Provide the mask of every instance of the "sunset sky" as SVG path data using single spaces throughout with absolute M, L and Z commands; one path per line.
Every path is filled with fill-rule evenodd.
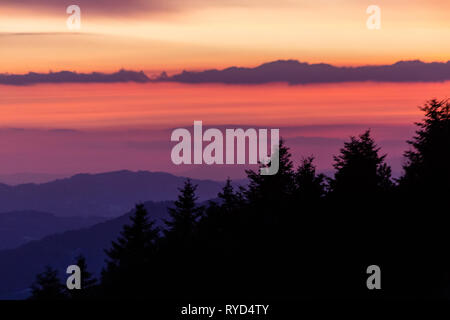
M 413 122 L 421 120 L 421 112 L 417 107 L 432 97 L 442 98 L 450 96 L 450 81 L 440 83 L 359 83 L 292 86 L 281 84 L 271 84 L 251 86 L 234 85 L 138 84 L 43 84 L 31 86 L 0 86 L 0 174 L 27 172 L 70 174 L 82 172 L 101 172 L 126 169 L 137 170 L 166 171 L 201 178 L 224 179 L 228 176 L 241 178 L 245 175 L 243 166 L 213 166 L 207 168 L 196 166 L 174 166 L 170 160 L 171 148 L 175 145 L 170 140 L 172 129 L 181 127 L 192 130 L 193 120 L 202 120 L 205 128 L 278 128 L 294 154 L 296 164 L 302 156 L 314 155 L 320 170 L 328 171 L 331 167 L 333 154 L 337 154 L 343 143 L 351 135 L 357 135 L 370 128 L 377 141 L 389 155 L 388 159 L 396 175 L 400 173 L 403 153 L 407 148 L 406 140 L 410 139 L 414 133 Z
M 0 73 L 17 74 L 66 70 L 80 72 L 112 72 L 122 68 L 144 71 L 150 76 L 166 71 L 173 73 L 183 70 L 197 70 L 235 66 L 253 67 L 272 60 L 293 59 L 310 63 L 322 62 L 342 66 L 391 64 L 401 60 L 415 60 L 443 62 L 450 60 L 450 0 L 444 0 L 274 0 L 54 0 L 0 0 Z M 243 167 L 217 169 L 215 173 L 203 169 L 173 166 L 170 161 L 170 131 L 177 127 L 191 127 L 194 120 L 201 120 L 209 127 L 232 126 L 278 128 L 299 160 L 301 156 L 315 155 L 320 170 L 330 170 L 333 157 L 347 138 L 371 128 L 397 174 L 401 171 L 402 155 L 407 147 L 406 141 L 414 134 L 414 121 L 420 120 L 421 114 L 417 107 L 432 98 L 443 99 L 450 96 L 450 81 L 437 83 L 358 83 L 290 86 L 285 84 L 272 84 L 251 86 L 237 85 L 138 84 L 134 83 L 102 84 L 42 84 L 30 86 L 0 86 L 0 174 L 39 172 L 68 174 L 128 169 L 158 170 L 188 174 L 204 178 L 243 177 Z M 81 31 L 70 31 L 66 25 L 68 5 L 81 6 Z M 381 7 L 381 30 L 369 30 L 365 24 L 369 16 L 365 11 L 371 4 Z
M 29 71 L 46 72 L 50 70 L 99 71 L 112 71 L 122 68 L 143 70 L 150 74 L 166 70 L 170 72 L 186 69 L 220 68 L 235 65 L 251 67 L 272 60 L 292 58 L 311 63 L 323 62 L 341 65 L 387 64 L 401 60 L 420 59 L 424 61 L 448 61 L 450 49 L 450 18 L 450 0 L 380 0 L 376 1 L 346 0 L 132 0 L 125 1 L 109 0 L 80 0 L 76 1 L 54 0 L 8 0 L 0 2 L 0 72 L 25 73 Z M 78 32 L 68 30 L 66 8 L 72 4 L 80 5 L 82 29 Z M 368 30 L 365 24 L 369 16 L 366 12 L 367 6 L 377 4 L 381 9 L 381 30 Z

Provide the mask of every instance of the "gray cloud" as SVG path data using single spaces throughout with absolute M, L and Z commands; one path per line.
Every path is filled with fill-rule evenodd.
M 71 5 L 79 5 L 83 14 L 102 15 L 106 16 L 111 15 L 143 15 L 152 12 L 162 12 L 188 10 L 193 8 L 233 6 L 247 7 L 258 6 L 256 7 L 291 5 L 291 0 L 279 0 L 275 2 L 271 0 L 14 0 L 7 4 L 0 4 L 0 7 L 5 6 L 22 9 L 30 9 L 39 12 L 60 12 L 65 13 L 66 8 Z
M 78 5 L 82 9 L 82 13 L 105 14 L 105 15 L 112 14 L 123 14 L 138 13 L 141 11 L 146 11 L 150 10 L 155 11 L 168 10 L 172 3 L 177 1 L 171 0 L 166 1 L 156 0 L 120 0 L 122 1 L 114 0 L 34 0 L 14 0 L 14 2 L 8 6 L 23 9 L 32 9 L 42 12 L 49 11 L 53 11 L 65 13 L 66 8 L 71 5 Z
M 20 36 L 18 37 L 39 36 L 77 36 L 81 35 L 84 36 L 88 36 L 99 35 L 94 33 L 74 32 L 0 32 L 0 37 L 15 37 Z

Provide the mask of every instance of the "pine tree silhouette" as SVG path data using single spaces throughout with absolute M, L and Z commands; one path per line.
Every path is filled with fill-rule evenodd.
M 416 135 L 412 141 L 407 141 L 413 149 L 406 152 L 405 156 L 407 160 L 404 169 L 405 173 L 400 181 L 401 187 L 407 187 L 411 191 L 415 190 L 421 193 L 447 194 L 450 188 L 450 100 L 445 100 L 439 101 L 435 99 L 427 102 L 421 109 L 425 114 L 423 121 L 415 124 L 420 128 L 416 131 Z
M 31 288 L 32 290 L 31 300 L 59 300 L 66 299 L 67 297 L 66 287 L 62 284 L 60 279 L 58 276 L 58 271 L 54 269 L 49 266 L 47 266 L 44 272 L 41 273 L 36 276 L 36 279 Z
M 298 168 L 295 174 L 296 190 L 296 196 L 298 201 L 305 202 L 311 202 L 318 201 L 326 195 L 326 186 L 325 181 L 326 177 L 322 174 L 316 174 L 316 168 L 314 164 L 314 157 L 309 157 L 302 159 L 301 164 Z
M 111 249 L 104 251 L 107 255 L 107 265 L 102 274 L 102 285 L 114 295 L 141 295 L 145 290 L 146 282 L 146 278 L 151 272 L 152 259 L 156 251 L 156 242 L 160 231 L 155 226 L 155 222 L 149 220 L 147 211 L 143 204 L 138 204 L 135 209 L 130 218 L 132 224 L 124 226 L 120 236 L 116 241 L 113 241 Z
M 306 242 L 311 238 L 316 237 L 320 230 L 324 229 L 323 222 L 323 215 L 320 211 L 324 211 L 323 205 L 326 195 L 326 179 L 325 175 L 316 173 L 316 168 L 313 162 L 315 158 L 311 156 L 302 159 L 300 164 L 295 174 L 295 191 L 291 202 L 290 209 L 298 212 L 292 218 L 286 229 L 293 234 L 297 234 L 300 241 Z
M 165 275 L 164 280 L 166 285 L 164 295 L 173 297 L 175 293 L 179 296 L 192 298 L 200 287 L 199 284 L 202 272 L 198 266 L 203 260 L 199 253 L 199 248 L 194 247 L 198 238 L 198 224 L 203 214 L 204 208 L 197 205 L 196 185 L 192 184 L 191 180 L 187 179 L 176 200 L 173 208 L 168 208 L 169 219 L 164 220 L 167 227 L 164 231 L 165 237 L 162 243 L 162 253 L 161 258 L 164 262 L 163 271 Z M 181 264 L 184 267 L 180 268 Z
M 198 225 L 198 230 L 200 237 L 199 242 L 203 242 L 207 247 L 211 248 L 217 245 L 222 250 L 226 241 L 225 236 L 226 230 L 231 227 L 230 224 L 232 223 L 236 224 L 238 220 L 237 214 L 244 205 L 243 195 L 239 192 L 235 192 L 230 178 L 228 178 L 221 192 L 218 193 L 219 204 L 214 201 L 210 201 L 208 206 L 205 211 L 205 213 Z
M 450 284 L 450 259 L 442 252 L 447 252 L 450 239 L 448 232 L 448 212 L 446 200 L 450 191 L 450 101 L 433 99 L 427 102 L 421 109 L 425 115 L 424 120 L 415 124 L 419 127 L 412 140 L 408 142 L 412 148 L 405 153 L 404 175 L 400 178 L 399 185 L 400 193 L 397 199 L 397 211 L 401 217 L 397 223 L 403 230 L 402 235 L 408 245 L 401 248 L 409 260 L 411 267 L 406 275 L 418 278 L 414 285 L 404 286 L 410 292 L 417 297 L 430 296 L 441 296 L 444 291 L 448 295 Z
M 391 179 L 391 169 L 385 162 L 386 155 L 379 156 L 380 149 L 375 143 L 370 134 L 370 130 L 368 130 L 358 137 L 351 137 L 350 142 L 346 142 L 340 151 L 340 155 L 334 157 L 334 168 L 336 169 L 335 176 L 330 185 L 333 193 L 337 193 L 342 197 L 361 197 L 372 196 L 378 193 L 389 190 L 393 185 Z
M 218 193 L 218 197 L 221 201 L 221 206 L 223 210 L 230 212 L 235 208 L 242 204 L 243 200 L 243 195 L 240 193 L 235 191 L 232 185 L 232 180 L 229 178 L 227 178 L 226 183 L 221 192 Z
M 182 189 L 180 189 L 180 194 L 175 202 L 175 208 L 168 208 L 170 219 L 163 220 L 168 228 L 165 231 L 166 236 L 177 241 L 184 241 L 189 239 L 193 232 L 198 220 L 201 216 L 204 208 L 197 205 L 197 201 L 198 199 L 195 193 L 197 185 L 193 185 L 190 179 L 187 179 Z
M 283 139 L 280 139 L 279 150 L 278 148 L 279 156 L 279 171 L 274 175 L 261 175 L 259 171 L 246 170 L 247 176 L 249 180 L 249 185 L 245 194 L 248 200 L 252 202 L 260 202 L 270 206 L 270 203 L 280 203 L 287 196 L 291 195 L 294 189 L 294 179 L 293 164 L 291 158 L 292 156 Z M 264 165 L 259 166 L 264 168 Z
M 79 290 L 77 289 L 69 290 L 70 297 L 73 299 L 80 299 L 87 298 L 91 295 L 91 291 L 97 283 L 97 279 L 88 270 L 86 259 L 81 253 L 76 259 L 75 265 L 76 265 L 80 268 L 81 276 L 81 289 Z
M 337 272 L 341 277 L 336 280 L 335 287 L 345 286 L 349 279 L 354 279 L 355 270 L 363 270 L 373 259 L 383 264 L 387 247 L 391 236 L 386 229 L 389 224 L 389 218 L 393 216 L 385 209 L 389 206 L 386 200 L 392 191 L 391 170 L 385 161 L 386 155 L 380 155 L 380 149 L 371 136 L 370 129 L 357 137 L 351 137 L 349 142 L 345 142 L 340 154 L 334 157 L 334 166 L 335 170 L 334 179 L 329 180 L 330 191 L 324 209 L 326 223 L 323 223 L 323 236 L 333 240 L 323 244 L 322 248 L 328 253 L 327 259 L 331 262 L 338 259 L 342 261 Z M 363 286 L 360 291 L 342 292 L 353 296 L 367 294 Z M 361 243 L 365 244 L 371 250 L 361 250 Z

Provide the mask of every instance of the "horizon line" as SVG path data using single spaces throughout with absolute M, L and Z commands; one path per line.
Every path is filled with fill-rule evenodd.
M 204 68 L 200 69 L 176 68 L 178 70 L 192 72 L 200 72 L 214 70 L 223 71 L 232 68 L 246 68 L 250 69 L 259 67 L 268 64 L 278 62 L 295 62 L 312 66 L 317 65 L 327 65 L 339 68 L 348 68 L 369 67 L 392 66 L 399 63 L 418 62 L 426 64 L 440 63 L 443 64 L 450 63 L 450 60 L 435 61 L 435 60 L 428 62 L 419 58 L 415 59 L 398 60 L 390 64 L 372 64 L 368 63 L 353 65 L 343 65 L 321 62 L 312 63 L 292 58 L 280 59 L 270 60 L 252 66 L 248 65 L 247 66 L 241 65 L 232 65 L 227 67 L 217 68 Z M 79 74 L 93 74 L 97 73 L 102 74 L 112 74 L 124 71 L 129 71 L 139 73 L 143 73 L 149 77 L 148 73 L 142 69 L 130 69 L 122 67 L 118 67 L 113 71 L 99 71 L 94 69 L 89 71 L 81 71 L 65 69 L 61 69 L 54 71 L 51 69 L 46 73 L 31 70 L 25 73 L 4 72 L 0 72 L 0 76 L 8 75 L 21 76 L 36 74 L 42 75 L 55 74 L 65 72 L 69 72 Z M 164 68 L 159 72 L 167 72 Z
M 338 66 L 322 62 L 318 63 L 301 62 L 295 59 L 279 59 L 259 64 L 255 67 L 232 66 L 221 69 L 205 69 L 197 71 L 189 71 L 185 69 L 169 76 L 166 71 L 162 71 L 159 75 L 155 74 L 149 75 L 141 69 L 138 71 L 122 68 L 117 71 L 108 73 L 99 71 L 83 72 L 64 70 L 56 71 L 50 70 L 46 73 L 30 71 L 22 74 L 8 73 L 0 73 L 0 85 L 9 85 L 20 86 L 37 84 L 88 83 L 120 83 L 131 82 L 140 83 L 171 82 L 196 84 L 201 83 L 250 84 L 257 84 L 286 82 L 290 84 L 358 82 L 366 81 L 385 82 L 440 82 L 450 80 L 450 61 L 439 61 L 425 62 L 419 59 L 411 60 L 400 60 L 391 64 L 372 65 L 368 64 L 357 66 Z M 444 70 L 435 68 L 443 66 Z

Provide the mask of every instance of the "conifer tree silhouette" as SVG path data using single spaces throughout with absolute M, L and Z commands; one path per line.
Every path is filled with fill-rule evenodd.
M 291 201 L 290 210 L 296 211 L 297 214 L 292 215 L 292 219 L 288 225 L 287 230 L 294 234 L 298 234 L 299 241 L 306 242 L 311 238 L 317 236 L 320 230 L 324 230 L 323 215 L 321 211 L 325 211 L 323 207 L 323 203 L 326 195 L 326 179 L 325 175 L 316 173 L 316 168 L 313 162 L 315 158 L 311 156 L 302 159 L 298 168 L 295 174 L 295 191 L 293 195 L 294 199 Z
M 76 257 L 76 261 L 75 263 L 80 269 L 81 275 L 80 273 L 81 279 L 81 289 L 79 290 L 77 289 L 69 290 L 70 297 L 73 299 L 79 299 L 88 298 L 91 294 L 91 290 L 97 283 L 97 279 L 88 270 L 85 256 L 81 254 Z
M 351 137 L 349 141 L 344 143 L 344 147 L 340 150 L 340 154 L 334 157 L 334 165 L 335 171 L 334 178 L 329 181 L 330 191 L 327 198 L 328 202 L 325 208 L 327 223 L 323 225 L 324 236 L 329 239 L 334 239 L 322 247 L 328 252 L 329 262 L 340 258 L 342 262 L 339 266 L 340 279 L 336 279 L 335 287 L 340 287 L 353 278 L 354 270 L 362 270 L 370 264 L 371 259 L 383 263 L 390 236 L 386 231 L 386 226 L 389 226 L 389 219 L 392 215 L 386 210 L 387 206 L 386 199 L 392 190 L 393 186 L 391 179 L 391 170 L 385 161 L 386 155 L 380 155 L 380 149 L 371 136 L 370 129 L 357 137 Z M 353 296 L 367 293 L 361 286 L 361 292 L 345 292 Z M 365 244 L 371 250 L 361 250 L 361 243 Z
M 86 258 L 82 255 L 79 255 L 76 259 L 76 265 L 80 268 L 81 272 L 81 286 L 84 290 L 93 286 L 97 283 L 97 279 L 94 278 L 92 274 L 88 271 L 88 267 L 86 262 Z
M 138 204 L 135 209 L 130 218 L 132 224 L 124 226 L 119 238 L 115 242 L 113 240 L 111 249 L 104 251 L 107 255 L 106 268 L 102 273 L 102 285 L 114 295 L 122 295 L 131 294 L 140 295 L 145 291 L 146 279 L 151 270 L 152 259 L 156 250 L 156 243 L 159 233 L 154 221 L 149 220 L 147 211 L 143 204 Z
M 421 122 L 415 123 L 419 128 L 416 132 L 416 136 L 409 143 L 413 149 L 405 152 L 406 162 L 404 169 L 405 172 L 400 181 L 401 186 L 407 188 L 411 191 L 430 194 L 448 194 L 450 187 L 450 100 L 445 100 L 439 101 L 434 99 L 427 102 L 421 109 L 425 113 L 425 117 Z
M 170 219 L 163 220 L 168 228 L 165 231 L 166 236 L 171 239 L 183 241 L 189 239 L 193 232 L 198 220 L 202 214 L 204 208 L 197 205 L 198 198 L 195 193 L 196 191 L 197 185 L 192 184 L 191 180 L 187 179 L 183 188 L 179 189 L 180 193 L 174 204 L 176 207 L 168 209 Z
M 203 242 L 209 247 L 216 245 L 223 248 L 226 240 L 224 238 L 226 231 L 230 228 L 232 223 L 236 224 L 238 221 L 236 215 L 243 206 L 244 202 L 243 196 L 240 192 L 236 192 L 233 187 L 231 179 L 228 178 L 221 192 L 218 193 L 219 204 L 214 201 L 210 201 L 204 215 L 200 221 L 198 226 L 200 237 L 199 241 Z M 223 243 L 219 244 L 218 241 Z
M 296 190 L 296 196 L 298 201 L 305 202 L 312 202 L 317 201 L 325 196 L 326 192 L 325 175 L 321 174 L 316 174 L 316 168 L 314 164 L 314 157 L 308 157 L 302 159 L 301 163 L 297 170 L 295 174 Z
M 36 279 L 31 288 L 32 290 L 31 300 L 59 300 L 66 299 L 67 297 L 66 287 L 62 283 L 58 275 L 58 271 L 49 266 L 47 266 L 44 271 L 36 276 Z
M 243 195 L 240 193 L 235 191 L 232 185 L 232 180 L 229 178 L 227 178 L 226 183 L 221 192 L 218 193 L 218 197 L 221 201 L 221 206 L 223 210 L 231 212 L 234 208 L 236 208 L 244 201 L 243 199 Z
M 274 175 L 261 175 L 259 171 L 247 170 L 246 171 L 249 182 L 248 188 L 245 194 L 248 200 L 255 203 L 262 203 L 266 204 L 283 202 L 281 200 L 287 196 L 291 195 L 294 189 L 294 179 L 293 164 L 291 158 L 292 156 L 283 139 L 280 139 L 279 150 L 279 171 Z
M 393 185 L 391 179 L 391 169 L 385 162 L 386 155 L 379 156 L 380 149 L 375 143 L 370 134 L 370 129 L 358 137 L 351 137 L 349 142 L 345 142 L 344 147 L 340 151 L 340 155 L 334 157 L 334 167 L 336 170 L 334 179 L 331 180 L 330 186 L 333 193 L 338 193 L 340 197 L 372 196 L 378 193 L 389 190 Z
M 417 129 L 416 134 L 409 143 L 412 148 L 405 153 L 404 173 L 399 182 L 400 193 L 397 200 L 397 210 L 402 218 L 398 223 L 403 229 L 402 235 L 409 245 L 401 249 L 407 254 L 411 266 L 409 276 L 418 278 L 413 286 L 404 286 L 417 297 L 441 295 L 450 288 L 450 260 L 445 253 L 448 249 L 448 244 L 450 240 L 448 233 L 448 212 L 447 205 L 445 200 L 450 192 L 450 103 L 448 99 L 443 100 L 431 99 L 421 109 L 425 115 L 422 121 L 416 123 Z
M 165 295 L 172 296 L 175 294 L 185 297 L 192 297 L 197 289 L 199 291 L 202 275 L 201 268 L 198 267 L 204 259 L 199 254 L 199 248 L 195 246 L 198 235 L 198 225 L 205 209 L 197 204 L 197 200 L 196 191 L 197 185 L 192 184 L 191 180 L 187 179 L 184 184 L 183 188 L 180 188 L 178 198 L 174 203 L 174 207 L 168 208 L 169 218 L 164 220 L 167 228 L 164 231 L 165 237 L 162 242 L 162 258 L 164 261 L 165 287 Z M 178 267 L 183 264 L 183 268 Z

